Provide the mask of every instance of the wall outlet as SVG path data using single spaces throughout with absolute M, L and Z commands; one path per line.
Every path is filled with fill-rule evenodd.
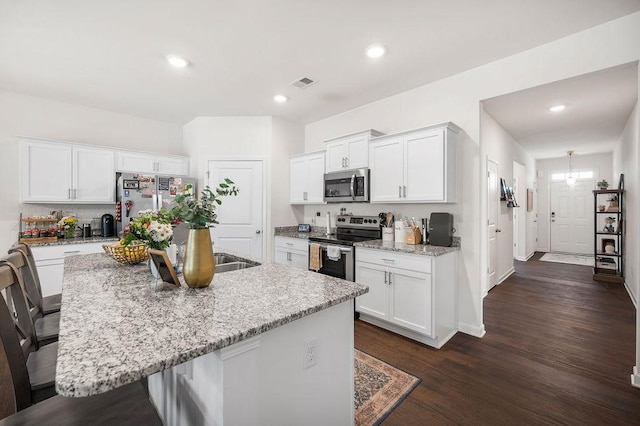
M 303 369 L 307 369 L 317 364 L 318 350 L 318 338 L 309 338 L 304 341 L 303 360 Z
M 319 217 L 321 216 L 321 212 L 316 212 L 316 216 Z

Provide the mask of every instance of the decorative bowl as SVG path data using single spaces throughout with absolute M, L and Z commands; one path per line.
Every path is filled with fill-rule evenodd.
M 118 241 L 114 244 L 105 244 L 102 246 L 106 254 L 118 262 L 125 264 L 137 264 L 148 259 L 148 246 L 145 244 L 131 244 L 127 246 L 122 246 Z

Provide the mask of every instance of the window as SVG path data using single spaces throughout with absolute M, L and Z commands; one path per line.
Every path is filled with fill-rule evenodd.
M 593 179 L 595 175 L 594 170 L 573 170 L 573 175 L 578 179 Z M 569 174 L 567 171 L 562 173 L 552 173 L 551 178 L 552 181 L 564 181 Z

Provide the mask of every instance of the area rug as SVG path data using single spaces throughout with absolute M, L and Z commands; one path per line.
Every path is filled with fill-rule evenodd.
M 556 253 L 546 253 L 539 259 L 542 261 L 571 264 L 581 265 L 588 266 L 594 266 L 594 260 L 593 256 L 589 255 L 566 254 Z
M 410 393 L 420 382 L 421 380 L 378 359 L 356 349 L 355 354 L 355 426 L 374 425 L 379 425 Z

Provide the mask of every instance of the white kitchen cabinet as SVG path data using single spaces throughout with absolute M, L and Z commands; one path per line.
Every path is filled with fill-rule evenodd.
M 275 262 L 279 264 L 294 267 L 299 269 L 308 270 L 308 240 L 303 239 L 275 236 Z
M 51 142 L 28 140 L 22 140 L 20 146 L 21 177 L 20 184 L 21 202 L 29 202 L 100 204 L 115 202 L 115 158 L 112 150 L 79 145 Z
M 161 174 L 175 176 L 184 176 L 188 175 L 189 167 L 189 159 L 185 157 L 160 155 L 139 152 L 125 151 L 117 151 L 116 155 L 117 159 L 117 171 L 126 172 L 134 172 L 154 174 Z
M 295 156 L 290 158 L 290 204 L 316 204 L 324 202 L 324 185 L 325 153 L 323 152 L 312 153 Z
M 384 135 L 380 132 L 372 129 L 366 131 L 326 141 L 326 173 L 350 169 L 369 168 L 369 152 L 368 148 L 369 140 L 373 137 Z
M 356 298 L 356 309 L 360 314 L 360 319 L 429 345 L 439 348 L 457 332 L 457 251 L 439 256 L 428 256 L 408 254 L 359 247 L 356 251 L 356 282 L 369 286 L 369 292 Z
M 452 123 L 438 125 L 392 135 L 381 136 L 372 140 L 369 145 L 369 164 L 371 171 L 371 195 L 370 199 L 371 203 L 426 202 L 456 202 L 456 192 L 457 136 L 460 129 Z
M 106 242 L 99 242 L 95 243 L 64 244 L 38 247 L 32 247 L 32 250 L 44 297 L 56 294 L 61 293 L 62 288 L 64 265 L 64 258 L 73 255 L 100 253 L 104 251 L 102 246 Z

